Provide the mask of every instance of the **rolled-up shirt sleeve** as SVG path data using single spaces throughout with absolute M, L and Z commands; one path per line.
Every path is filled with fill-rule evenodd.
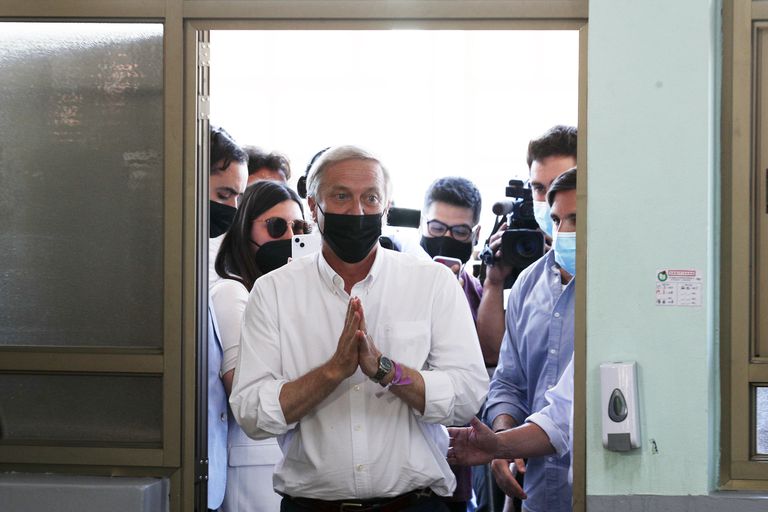
M 549 404 L 540 411 L 533 414 L 527 418 L 526 422 L 535 423 L 545 431 L 558 455 L 562 456 L 569 452 L 571 447 L 572 429 L 573 376 L 573 359 L 571 359 L 556 386 L 547 391 L 544 396 Z
M 234 417 L 245 433 L 253 439 L 263 439 L 285 433 L 295 427 L 296 423 L 287 424 L 279 401 L 280 391 L 287 380 L 282 375 L 282 367 L 280 353 L 280 333 L 276 323 L 278 317 L 277 308 L 276 292 L 272 284 L 262 285 L 266 280 L 257 280 L 250 294 L 244 313 L 240 343 L 240 348 L 230 400 L 230 404 Z
M 489 382 L 473 320 L 465 297 L 455 278 L 449 269 L 438 266 L 434 283 L 433 305 L 431 319 L 431 344 L 426 366 L 421 372 L 425 385 L 425 410 L 421 420 L 428 423 L 441 423 L 445 425 L 462 425 L 467 423 L 480 409 L 486 396 Z

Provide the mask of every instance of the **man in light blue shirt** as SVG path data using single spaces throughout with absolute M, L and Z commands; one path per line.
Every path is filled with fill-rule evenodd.
M 451 441 L 447 458 L 449 463 L 469 465 L 482 464 L 494 459 L 508 459 L 543 456 L 555 454 L 562 456 L 572 451 L 573 428 L 573 362 L 572 358 L 557 385 L 545 393 L 548 406 L 527 418 L 523 426 L 495 433 L 477 419 L 473 419 L 471 426 L 466 428 L 448 428 Z M 569 485 L 572 481 L 572 459 L 568 476 Z
M 498 432 L 521 425 L 531 414 L 544 408 L 547 404 L 545 393 L 556 385 L 572 357 L 574 332 L 574 298 L 576 203 L 576 169 L 571 169 L 554 180 L 547 195 L 554 227 L 553 236 L 553 250 L 522 272 L 512 289 L 506 313 L 506 328 L 498 365 L 491 383 L 484 419 Z M 550 456 L 529 458 L 526 470 L 524 510 L 532 512 L 554 512 L 571 510 L 571 487 L 568 481 L 569 456 L 559 457 Z M 494 464 L 508 464 L 508 461 L 494 461 Z

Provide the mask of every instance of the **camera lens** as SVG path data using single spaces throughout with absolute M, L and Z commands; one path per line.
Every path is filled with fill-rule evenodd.
M 506 231 L 502 238 L 502 254 L 505 262 L 521 270 L 525 268 L 542 256 L 544 252 L 544 241 L 542 233 L 536 230 L 526 229 L 514 229 Z
M 539 241 L 530 236 L 523 236 L 518 239 L 515 248 L 515 252 L 520 258 L 527 259 L 541 256 L 541 245 L 536 243 Z

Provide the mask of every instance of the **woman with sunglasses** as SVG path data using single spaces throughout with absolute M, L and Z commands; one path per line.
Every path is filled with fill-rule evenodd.
M 286 264 L 291 254 L 291 238 L 295 235 L 308 233 L 309 225 L 304 221 L 303 209 L 298 195 L 283 184 L 271 181 L 259 181 L 247 188 L 230 228 L 223 240 L 216 259 L 215 270 L 221 278 L 210 285 L 210 296 L 223 348 L 221 373 L 226 391 L 230 394 L 238 355 L 241 324 L 249 293 L 255 281 L 261 276 Z M 273 492 L 272 477 L 274 465 L 282 456 L 275 438 L 259 441 L 255 441 L 247 437 L 230 415 L 228 441 L 228 464 L 226 490 L 222 508 L 225 512 L 258 511 L 276 511 L 280 509 L 281 497 Z

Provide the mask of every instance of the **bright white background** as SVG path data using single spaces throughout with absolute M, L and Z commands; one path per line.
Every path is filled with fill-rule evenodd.
M 555 124 L 576 125 L 578 101 L 578 31 L 460 31 L 384 30 L 376 31 L 212 31 L 211 82 L 212 124 L 225 127 L 242 146 L 250 144 L 284 153 L 291 160 L 294 185 L 314 153 L 328 145 L 359 144 L 378 154 L 393 176 L 395 205 L 421 209 L 425 190 L 432 181 L 440 176 L 461 175 L 475 182 L 483 196 L 483 235 L 487 237 L 493 224 L 492 203 L 504 198 L 504 187 L 512 177 L 527 179 L 526 150 L 528 141 Z

